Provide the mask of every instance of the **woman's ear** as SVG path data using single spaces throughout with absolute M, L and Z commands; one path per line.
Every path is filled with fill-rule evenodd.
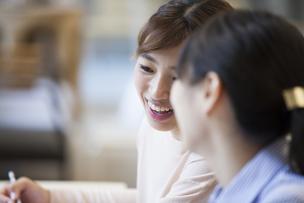
M 217 73 L 213 72 L 209 72 L 205 77 L 201 85 L 200 91 L 201 97 L 202 98 L 201 102 L 203 113 L 207 114 L 205 115 L 210 115 L 217 105 L 220 100 L 222 94 L 223 88 L 222 83 Z

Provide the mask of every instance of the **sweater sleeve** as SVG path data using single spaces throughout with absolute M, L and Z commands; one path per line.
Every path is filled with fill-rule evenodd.
M 159 202 L 162 203 L 207 203 L 210 195 L 214 188 L 216 184 L 216 179 L 215 181 L 214 173 L 208 168 L 206 160 L 200 156 L 192 153 L 185 154 L 186 162 L 182 168 L 178 168 L 179 172 L 176 172 L 180 175 L 174 176 L 171 180 L 171 185 L 167 185 L 167 190 L 163 193 L 162 197 Z
M 50 193 L 50 203 L 105 203 L 136 203 L 137 195 L 137 191 L 134 189 L 95 189 L 91 190 L 87 189 L 56 189 L 52 188 L 54 189 L 49 189 Z

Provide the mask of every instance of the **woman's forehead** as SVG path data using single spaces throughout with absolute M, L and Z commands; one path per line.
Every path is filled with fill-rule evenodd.
M 176 63 L 180 54 L 180 52 L 182 48 L 182 46 L 176 46 L 176 47 L 165 49 L 156 50 L 140 54 L 139 56 L 156 64 L 161 62 L 168 61 L 172 61 L 175 63 Z
M 157 52 L 149 52 L 151 53 L 147 53 L 140 55 L 139 59 L 139 63 L 140 62 L 150 63 L 157 67 L 166 67 L 164 68 L 175 70 L 177 65 L 178 59 L 179 54 L 168 54 L 166 51 L 164 54 Z

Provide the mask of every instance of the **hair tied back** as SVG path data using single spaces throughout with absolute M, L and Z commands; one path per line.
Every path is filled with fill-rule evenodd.
M 283 91 L 283 94 L 284 98 L 287 108 L 287 109 L 291 111 L 296 109 L 303 108 L 304 110 L 304 87 L 296 87 Z

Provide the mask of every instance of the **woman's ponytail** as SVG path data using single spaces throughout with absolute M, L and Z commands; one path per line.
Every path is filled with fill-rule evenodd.
M 290 127 L 291 137 L 289 151 L 289 157 L 290 165 L 292 169 L 301 174 L 304 175 L 304 109 L 295 109 L 290 112 L 291 114 L 291 120 Z

